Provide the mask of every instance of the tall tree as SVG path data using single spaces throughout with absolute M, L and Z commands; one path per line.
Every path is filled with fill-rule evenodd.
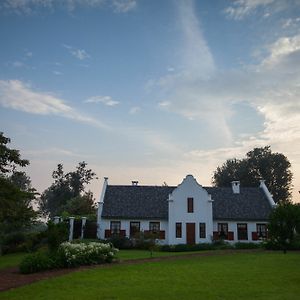
M 281 204 L 276 207 L 272 212 L 270 216 L 269 227 L 269 236 L 272 242 L 286 252 L 287 247 L 293 247 L 294 242 L 298 236 L 299 239 L 300 231 L 300 204 L 284 203 L 286 204 Z
M 292 178 L 291 165 L 286 156 L 280 153 L 276 153 L 272 152 L 270 146 L 259 148 L 255 148 L 247 153 L 245 159 L 228 159 L 222 166 L 217 168 L 213 175 L 213 184 L 217 186 L 230 186 L 232 180 L 240 180 L 242 186 L 259 186 L 259 179 L 264 179 L 269 190 L 273 196 L 275 202 L 290 202 L 292 182 Z
M 79 163 L 75 170 L 65 174 L 63 168 L 63 164 L 58 164 L 57 169 L 51 174 L 55 182 L 43 192 L 39 200 L 41 210 L 45 215 L 49 215 L 51 218 L 57 215 L 61 215 L 65 212 L 70 214 L 83 215 L 95 212 L 93 198 L 93 196 L 91 192 L 84 193 L 85 186 L 90 183 L 91 180 L 95 178 L 95 174 L 92 170 L 87 168 L 87 163 L 83 161 Z
M 14 230 L 19 230 L 31 224 L 37 216 L 37 213 L 33 210 L 32 201 L 35 197 L 35 190 L 31 186 L 30 178 L 25 173 L 15 170 L 19 167 L 24 167 L 29 164 L 29 160 L 22 159 L 19 150 L 9 148 L 10 139 L 4 136 L 3 132 L 0 132 L 0 236 Z

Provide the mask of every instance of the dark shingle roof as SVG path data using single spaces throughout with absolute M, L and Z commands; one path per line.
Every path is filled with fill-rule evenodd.
M 108 185 L 106 189 L 102 217 L 107 218 L 147 219 L 168 219 L 168 195 L 177 187 L 145 186 L 135 186 L 113 185 Z M 221 188 L 217 187 L 204 187 L 208 193 L 212 195 L 213 203 L 213 218 L 221 220 L 267 220 L 272 208 L 263 192 L 261 188 L 240 188 L 240 194 L 233 194 L 232 189 L 228 187 Z
M 231 187 L 205 187 L 208 193 L 212 195 L 213 203 L 213 218 L 221 220 L 267 220 L 272 209 L 272 208 L 262 189 L 260 188 L 249 187 L 245 188 L 241 187 L 239 194 L 233 194 Z
M 168 219 L 168 195 L 173 191 L 174 187 L 146 186 L 138 186 L 108 185 L 106 189 L 102 214 L 103 217 L 129 218 L 142 219 Z

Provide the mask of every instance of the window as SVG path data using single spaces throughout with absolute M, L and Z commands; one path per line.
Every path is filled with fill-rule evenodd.
M 258 239 L 259 238 L 267 238 L 267 224 L 256 224 L 257 230 Z
M 156 234 L 160 232 L 160 222 L 149 222 L 149 231 Z
M 121 226 L 121 222 L 119 221 L 111 221 L 110 226 L 112 236 L 113 235 L 118 235 L 120 234 Z
M 182 236 L 182 223 L 176 223 L 176 238 L 181 238 Z
M 194 211 L 193 202 L 194 202 L 193 200 L 195 199 L 191 198 L 187 198 L 187 212 L 189 213 L 193 213 Z
M 228 223 L 218 223 L 218 230 L 219 238 L 224 239 L 226 239 L 227 241 L 228 237 Z
M 241 224 L 237 224 L 237 230 L 238 240 L 248 240 L 248 235 L 247 224 L 245 223 L 239 223 Z
M 130 237 L 134 237 L 139 231 L 140 233 L 140 222 L 130 222 Z
M 206 238 L 206 224 L 204 223 L 199 223 L 199 237 L 202 238 Z

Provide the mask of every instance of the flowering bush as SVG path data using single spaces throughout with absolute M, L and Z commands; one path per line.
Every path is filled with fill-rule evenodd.
M 69 242 L 65 242 L 60 245 L 58 251 L 58 255 L 59 259 L 63 265 L 63 266 L 68 267 L 73 267 L 81 265 L 100 264 L 98 263 L 112 262 L 113 259 L 118 250 L 118 249 L 114 248 L 112 244 L 107 244 L 94 242 L 86 243 L 73 244 Z
M 107 244 L 95 242 L 85 243 L 81 243 L 73 244 L 69 242 L 65 242 L 61 244 L 56 252 L 39 252 L 31 254 L 25 257 L 22 261 L 20 265 L 20 271 L 25 274 L 32 273 L 45 270 L 61 268 L 68 267 L 76 267 L 82 265 L 89 265 L 94 264 L 107 263 L 112 262 L 118 249 L 114 248 L 112 244 Z

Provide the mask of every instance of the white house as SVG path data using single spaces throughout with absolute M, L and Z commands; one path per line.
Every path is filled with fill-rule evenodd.
M 132 237 L 140 231 L 157 233 L 162 244 L 180 244 L 209 243 L 213 240 L 222 239 L 233 242 L 244 241 L 252 242 L 266 237 L 268 217 L 275 204 L 263 180 L 261 180 L 259 187 L 241 187 L 239 181 L 232 181 L 232 187 L 202 187 L 192 175 L 187 175 L 179 186 L 140 186 L 137 181 L 133 181 L 131 185 L 108 185 L 108 178 L 104 178 L 103 190 L 100 198 L 97 218 L 98 230 L 97 235 L 101 240 L 116 234 L 121 236 Z

